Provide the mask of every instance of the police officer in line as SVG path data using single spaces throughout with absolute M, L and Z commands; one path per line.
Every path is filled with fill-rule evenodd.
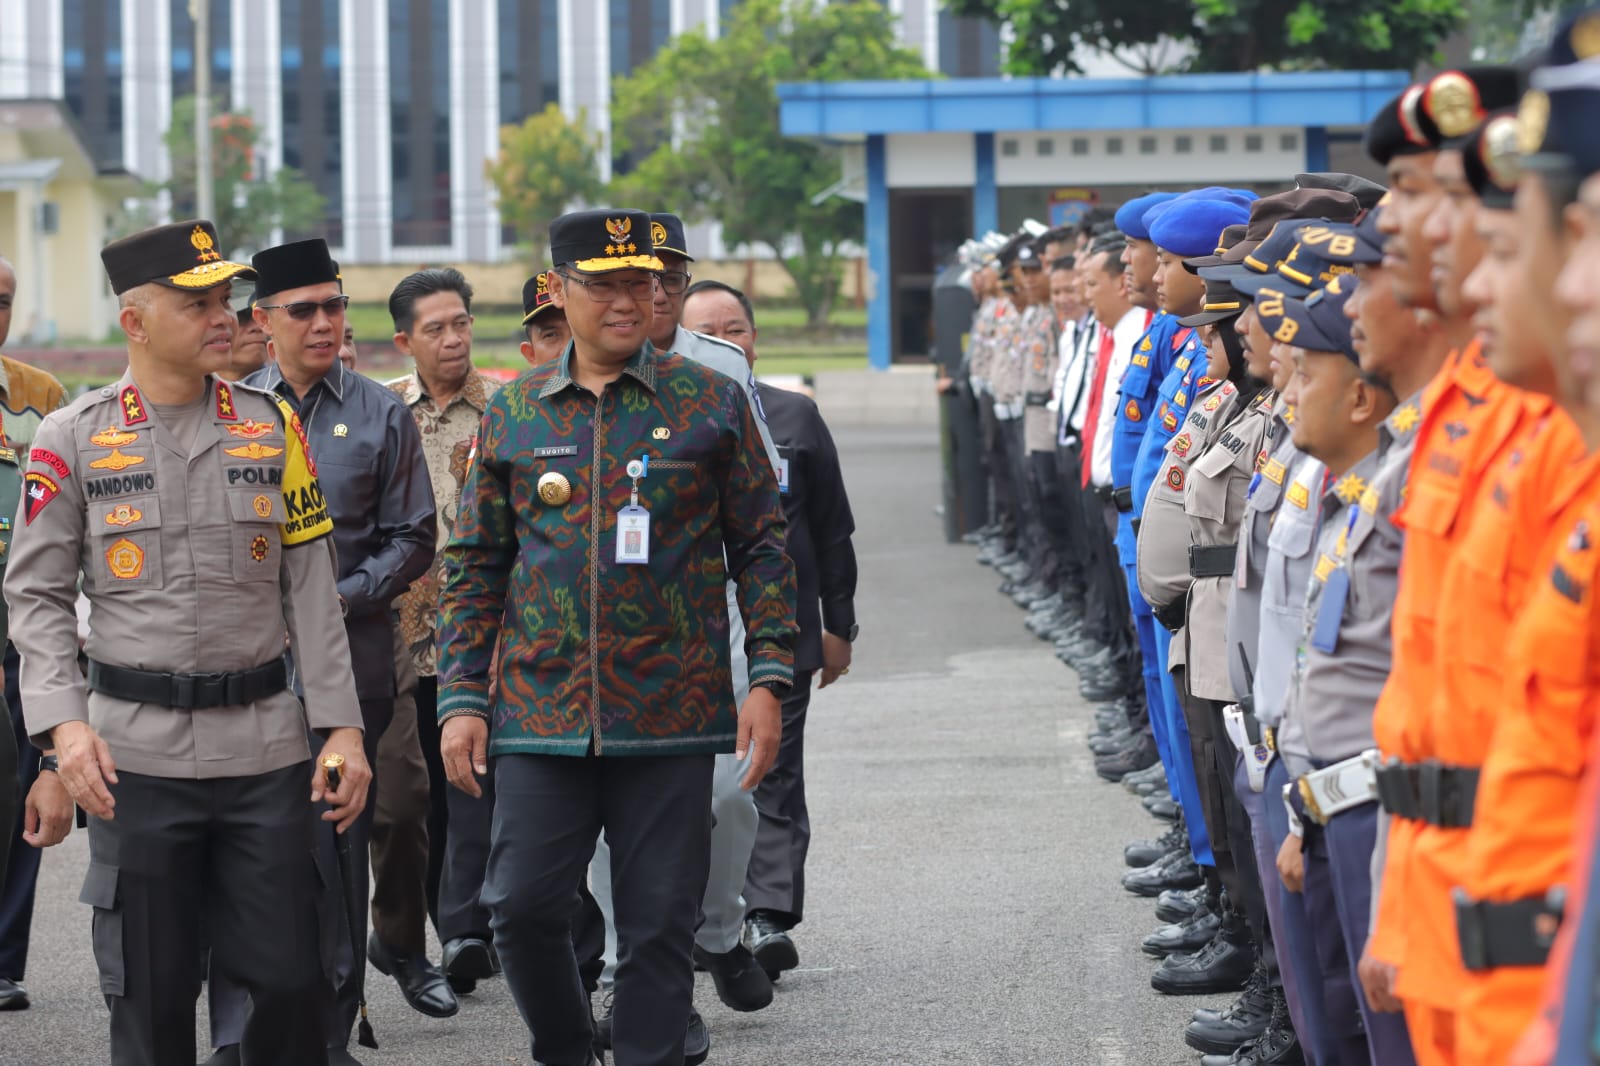
M 522 295 L 524 339 L 519 346 L 521 354 L 531 367 L 537 368 L 558 358 L 572 337 L 564 311 L 553 303 L 550 291 L 548 271 L 542 271 L 530 277 L 524 285 Z
M 745 1012 L 763 1009 L 772 1001 L 771 980 L 742 942 L 746 905 L 741 895 L 758 830 L 759 816 L 752 790 L 740 786 L 746 770 L 725 752 L 717 756 L 711 810 L 713 822 L 710 874 L 702 904 L 702 922 L 696 932 L 696 961 L 711 971 L 720 998 L 733 1010 Z M 646 240 L 664 267 L 655 282 L 652 306 L 651 343 L 658 351 L 680 355 L 739 382 L 747 398 L 770 467 L 776 472 L 782 466 L 745 353 L 737 346 L 684 328 L 681 323 L 685 296 L 691 280 L 684 225 L 677 215 L 653 212 Z M 598 844 L 590 876 L 594 897 L 607 921 L 606 965 L 601 982 L 610 987 L 619 960 L 616 927 L 613 916 L 608 840 Z M 736 584 L 727 584 L 727 607 L 734 702 L 742 706 L 748 692 L 748 662 L 745 647 L 745 623 L 738 606 Z M 709 1051 L 709 1036 L 697 1011 L 690 1012 L 689 1056 Z M 603 1008 L 601 1022 L 602 1043 L 610 1031 L 610 1010 Z
M 648 343 L 652 301 L 664 263 L 654 255 L 649 214 L 623 209 L 571 213 L 551 224 L 552 298 L 567 314 L 575 339 L 562 358 L 502 389 L 489 407 L 447 556 L 440 625 L 442 741 L 452 782 L 471 791 L 495 758 L 494 842 L 485 894 L 507 983 L 532 1034 L 535 1059 L 558 1066 L 591 1062 L 592 1024 L 572 952 L 569 926 L 579 884 L 602 830 L 611 847 L 618 951 L 612 1043 L 621 1066 L 683 1063 L 692 992 L 695 915 L 707 887 L 714 756 L 730 751 L 751 761 L 740 786 L 756 787 L 778 754 L 781 700 L 793 682 L 794 568 L 785 555 L 779 488 L 739 383 Z M 750 694 L 736 710 L 729 667 L 725 573 L 732 579 L 748 633 Z M 496 652 L 498 685 L 491 705 L 488 674 Z
M 778 480 L 787 523 L 786 544 L 797 574 L 799 636 L 795 647 L 795 682 L 783 705 L 783 733 L 777 760 L 754 794 L 760 821 L 743 892 L 747 913 L 743 943 L 771 978 L 798 965 L 799 955 L 789 934 L 803 919 L 806 859 L 811 835 L 804 780 L 803 739 L 813 677 L 821 690 L 848 674 L 859 628 L 855 620 L 856 560 L 852 539 L 854 523 L 835 445 L 815 402 L 803 394 L 780 388 L 763 388 L 761 394 L 779 455 Z M 684 320 L 697 332 L 736 344 L 744 351 L 753 372 L 757 358 L 753 307 L 745 293 L 714 280 L 692 284 L 684 300 Z
M 254 315 L 271 338 L 276 359 L 246 382 L 270 393 L 297 412 L 321 476 L 338 560 L 337 598 L 352 652 L 368 762 L 375 765 L 378 742 L 393 716 L 396 685 L 392 604 L 431 563 L 436 536 L 434 502 L 418 430 L 408 411 L 387 387 L 345 368 L 341 360 L 348 300 L 324 240 L 316 238 L 265 249 L 252 259 L 257 276 Z M 330 873 L 323 899 L 323 951 L 332 971 L 338 1000 L 324 1003 L 323 1021 L 331 1062 L 353 1062 L 346 1048 L 362 995 L 362 962 L 351 957 L 346 898 L 368 899 L 368 862 L 352 863 L 353 885 L 341 885 L 337 873 Z M 222 1063 L 231 1060 L 246 1023 L 246 992 L 225 973 L 215 975 L 209 987 L 213 1044 Z M 350 849 L 365 860 L 372 816 L 371 806 L 351 829 Z M 330 872 L 337 866 L 334 840 L 324 832 L 317 841 L 320 859 Z M 249 471 L 228 471 L 241 485 L 250 482 Z M 450 993 L 440 980 L 431 993 L 442 1000 Z
M 193 220 L 152 229 L 109 245 L 102 254 L 128 340 L 129 369 L 115 385 L 92 392 L 44 420 L 36 438 L 5 586 L 21 653 L 29 731 L 41 747 L 53 749 L 60 778 L 89 817 L 90 861 L 81 898 L 94 908 L 94 950 L 110 1012 L 112 1062 L 118 1066 L 188 1066 L 195 1061 L 193 1014 L 202 921 L 212 946 L 212 968 L 246 988 L 253 1005 L 240 1036 L 250 1061 L 326 1063 L 320 1012 L 330 993 L 317 961 L 317 875 L 309 842 L 321 802 L 323 824 L 348 832 L 364 809 L 369 773 L 349 652 L 334 584 L 332 526 L 297 417 L 276 397 L 217 379 L 231 352 L 235 321 L 228 295 L 233 279 L 249 280 L 251 268 L 223 260 L 212 224 Z M 79 670 L 76 601 L 80 581 L 90 604 L 87 685 Z M 309 730 L 324 753 L 344 760 L 338 790 L 329 792 L 323 764 L 310 765 Z M 296 699 L 283 653 L 287 637 L 306 697 Z

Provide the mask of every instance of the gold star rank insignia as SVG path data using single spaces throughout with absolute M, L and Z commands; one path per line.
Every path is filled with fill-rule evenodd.
M 1408 403 L 1395 412 L 1391 420 L 1393 427 L 1398 431 L 1402 433 L 1410 432 L 1420 421 L 1421 415 L 1415 404 Z
M 1347 504 L 1357 502 L 1366 490 L 1366 480 L 1351 472 L 1341 479 L 1334 485 L 1334 492 L 1340 501 Z

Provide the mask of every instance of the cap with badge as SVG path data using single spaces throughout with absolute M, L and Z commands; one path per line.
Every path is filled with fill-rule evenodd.
M 1025 242 L 1017 248 L 1013 265 L 1020 269 L 1030 271 L 1037 271 L 1042 270 L 1044 265 L 1036 245 L 1032 242 Z
M 1246 261 L 1282 221 L 1325 219 L 1335 221 L 1353 221 L 1360 213 L 1359 201 L 1348 193 L 1333 190 L 1295 189 L 1261 198 L 1252 204 L 1245 238 L 1225 252 L 1216 266 L 1241 268 L 1230 271 L 1230 277 L 1239 277 L 1249 270 L 1264 274 L 1270 270 L 1273 260 L 1252 268 Z
M 524 311 L 522 325 L 527 326 L 542 313 L 553 309 L 559 311 L 554 305 L 549 286 L 550 271 L 542 271 L 532 276 L 526 281 L 522 291 L 522 303 Z
M 1387 236 L 1379 231 L 1379 221 L 1387 202 L 1386 198 L 1365 215 L 1359 223 L 1324 223 L 1316 228 L 1321 232 L 1313 236 L 1326 235 L 1326 239 L 1318 241 L 1319 250 L 1331 263 L 1351 266 L 1376 264 L 1382 262 Z
M 688 253 L 685 228 L 681 218 L 674 213 L 650 213 L 650 235 L 652 246 L 657 254 L 664 252 L 676 255 L 692 262 L 694 258 Z
M 1224 276 L 1205 278 L 1205 293 L 1201 312 L 1178 319 L 1184 327 L 1194 327 L 1211 324 L 1241 315 L 1247 301 Z M 1219 260 L 1223 254 L 1243 240 L 1247 229 L 1242 225 L 1232 225 L 1222 232 L 1215 255 L 1185 260 L 1185 266 L 1198 273 L 1191 264 L 1208 265 L 1209 261 Z
M 235 279 L 249 280 L 257 276 L 252 266 L 226 260 L 218 249 L 220 243 L 213 223 L 208 220 L 193 219 L 149 229 L 111 243 L 102 249 L 101 258 L 114 294 L 119 295 L 138 286 L 151 283 L 179 290 L 196 291 L 210 288 Z
M 1445 71 L 1422 83 L 1411 86 L 1386 103 L 1369 124 L 1364 143 L 1369 156 L 1384 166 L 1397 156 L 1440 150 L 1449 143 L 1470 134 L 1492 111 L 1515 105 L 1521 94 L 1519 71 L 1509 66 L 1476 66 Z
M 326 241 L 321 238 L 311 238 L 262 250 L 253 256 L 252 264 L 257 274 L 255 299 L 259 302 L 282 292 L 311 285 L 341 282 L 338 266 L 331 257 Z
M 231 303 L 241 324 L 248 322 L 253 320 L 253 311 L 256 301 L 256 292 L 252 289 L 246 292 L 235 291 Z
M 1268 329 L 1275 340 L 1314 352 L 1336 352 L 1359 364 L 1359 357 L 1352 339 L 1353 322 L 1345 315 L 1345 305 L 1360 283 L 1353 275 L 1341 275 L 1303 299 L 1289 299 L 1282 302 L 1282 319 Z
M 1149 240 L 1149 231 L 1144 220 L 1145 213 L 1158 204 L 1176 199 L 1178 194 L 1170 192 L 1153 192 L 1130 200 L 1117 209 L 1114 218 L 1117 228 L 1130 240 Z
M 1330 240 L 1328 224 L 1318 221 L 1296 220 L 1280 224 L 1271 238 L 1260 246 L 1251 258 L 1256 263 L 1272 262 L 1270 273 L 1248 273 L 1232 282 L 1239 291 L 1253 295 L 1265 285 L 1295 297 L 1305 296 L 1340 275 L 1353 273 L 1350 264 L 1334 262 L 1324 251 Z
M 549 228 L 551 261 L 558 266 L 567 266 L 583 274 L 596 274 L 627 269 L 639 269 L 657 272 L 665 270 L 661 260 L 655 256 L 651 234 L 651 216 L 642 211 L 630 209 L 596 209 L 569 213 L 554 220 Z
M 1520 129 L 1515 111 L 1505 110 L 1491 115 L 1467 140 L 1462 149 L 1464 177 L 1483 207 L 1492 210 L 1511 210 L 1521 169 Z

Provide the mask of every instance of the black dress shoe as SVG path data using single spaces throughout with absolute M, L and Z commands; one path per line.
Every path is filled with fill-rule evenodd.
M 21 985 L 14 981 L 4 978 L 0 978 L 0 1011 L 19 1011 L 29 1009 L 31 1004 L 27 993 Z
M 1171 853 L 1170 858 L 1141 869 L 1131 871 L 1122 876 L 1122 885 L 1128 891 L 1139 896 L 1154 898 L 1169 889 L 1184 889 L 1196 887 L 1204 882 L 1198 867 L 1186 850 Z
M 1163 926 L 1144 938 L 1141 947 L 1145 954 L 1161 959 L 1174 954 L 1197 952 L 1213 939 L 1221 927 L 1221 919 L 1208 909 L 1202 909 L 1183 922 Z
M 1144 770 L 1128 775 L 1123 782 L 1125 788 L 1131 792 L 1135 791 L 1139 786 L 1147 782 L 1153 785 L 1165 786 L 1166 782 L 1165 768 L 1157 764 Z
M 216 1049 L 213 1053 L 201 1066 L 241 1066 L 242 1060 L 239 1045 L 235 1044 Z
M 1170 923 L 1181 922 L 1191 915 L 1200 907 L 1209 904 L 1209 890 L 1202 885 L 1194 889 L 1165 891 L 1158 896 L 1155 913 L 1159 920 Z
M 382 944 L 374 933 L 369 936 L 367 947 L 368 959 L 380 973 L 394 978 L 408 1004 L 418 1012 L 433 1018 L 446 1018 L 454 1016 L 460 1010 L 457 998 L 441 971 L 423 955 L 406 953 Z
M 752 953 L 741 943 L 736 943 L 731 951 L 721 954 L 709 953 L 696 945 L 693 954 L 697 963 L 702 964 L 712 977 L 720 999 L 731 1009 L 738 1012 L 753 1012 L 769 1006 L 773 999 L 773 986 L 771 980 L 756 961 Z
M 1176 822 L 1181 813 L 1178 805 L 1165 794 L 1158 793 L 1145 797 L 1142 802 L 1145 808 L 1151 815 L 1159 820 L 1167 822 Z
M 1203 1053 L 1230 1055 L 1240 1047 L 1259 1038 L 1267 1029 L 1278 999 L 1284 995 L 1281 989 L 1272 989 L 1265 977 L 1265 967 L 1259 967 L 1241 995 L 1223 1012 L 1205 1012 L 1210 1017 L 1195 1017 L 1186 1028 L 1185 1041 L 1189 1046 Z
M 686 1066 L 698 1066 L 708 1058 L 711 1044 L 709 1030 L 698 1011 L 691 1008 L 686 1036 L 683 1061 Z
M 1220 934 L 1195 955 L 1169 955 L 1152 974 L 1151 983 L 1154 990 L 1170 995 L 1187 995 L 1237 991 L 1243 988 L 1255 968 L 1254 952 L 1251 947 L 1241 945 Z
M 1095 763 L 1096 773 L 1106 781 L 1121 781 L 1128 773 L 1145 770 L 1159 761 L 1159 754 L 1152 739 L 1138 733 L 1134 742 L 1120 750 L 1097 759 Z
M 1237 998 L 1225 1008 L 1197 1008 L 1192 1012 L 1191 1020 L 1201 1022 L 1214 1022 L 1234 1011 L 1241 1009 L 1241 1001 L 1249 999 L 1256 1004 L 1260 1004 L 1263 1011 L 1270 1014 L 1271 1006 L 1271 981 L 1267 973 L 1264 960 L 1258 959 L 1256 968 Z
M 781 973 L 798 967 L 799 959 L 797 950 L 788 932 L 778 920 L 766 911 L 756 910 L 748 915 L 745 923 L 742 942 L 752 955 L 757 963 L 772 981 L 776 981 Z
M 457 994 L 467 994 L 475 990 L 478 981 L 495 976 L 500 972 L 498 960 L 489 941 L 479 937 L 458 937 L 444 943 L 441 955 L 441 968 L 451 987 Z
M 1115 728 L 1103 734 L 1091 735 L 1088 741 L 1089 749 L 1097 756 L 1119 753 L 1138 741 L 1139 735 L 1128 728 Z
M 1174 824 L 1160 837 L 1154 840 L 1133 842 L 1125 847 L 1124 856 L 1126 864 L 1133 868 L 1141 868 L 1154 864 L 1175 850 L 1187 847 L 1187 834 L 1181 824 Z M 1164 919 L 1168 921 L 1182 921 L 1181 917 L 1177 919 Z

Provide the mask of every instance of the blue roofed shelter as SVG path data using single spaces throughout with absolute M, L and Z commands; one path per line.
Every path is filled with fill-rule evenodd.
M 1401 71 L 1304 72 L 1182 75 L 1123 79 L 979 79 L 781 84 L 779 90 L 781 132 L 843 145 L 856 162 L 866 214 L 866 247 L 872 292 L 868 315 L 869 360 L 875 369 L 929 355 L 932 283 L 936 272 L 966 237 L 993 229 L 1011 230 L 1030 217 L 1047 224 L 1064 224 L 1091 206 L 1114 207 L 1152 188 L 1183 188 L 1225 183 L 1269 192 L 1289 186 L 1300 171 L 1342 170 L 1382 177 L 1360 150 L 1360 133 L 1380 106 L 1410 82 Z

